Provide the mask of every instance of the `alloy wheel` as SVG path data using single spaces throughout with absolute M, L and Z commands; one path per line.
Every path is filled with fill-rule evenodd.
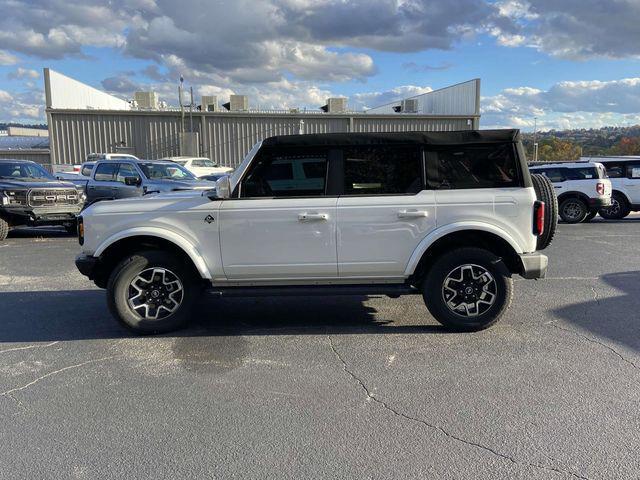
M 495 303 L 497 296 L 497 285 L 495 279 L 487 269 L 481 266 L 473 264 L 464 264 L 453 269 L 445 278 L 442 289 L 442 296 L 445 303 L 452 312 L 463 317 L 476 317 L 486 312 Z
M 128 305 L 135 313 L 147 320 L 159 320 L 165 318 L 178 310 L 184 298 L 184 289 L 179 277 L 168 269 L 157 267 L 142 270 L 130 283 L 128 291 Z

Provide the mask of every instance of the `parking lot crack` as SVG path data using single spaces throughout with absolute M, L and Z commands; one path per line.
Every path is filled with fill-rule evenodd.
M 15 401 L 16 400 L 13 396 L 13 393 L 17 392 L 22 391 L 36 384 L 45 379 L 62 373 L 69 370 L 79 368 L 85 366 L 89 364 L 95 363 L 107 360 L 116 357 L 114 356 L 109 356 L 96 359 L 89 360 L 81 363 L 64 367 L 54 371 L 49 372 L 22 386 L 11 389 L 4 392 L 0 393 L 0 396 L 3 396 L 11 398 Z
M 591 289 L 593 293 L 593 296 L 594 300 L 599 307 L 600 303 L 600 302 L 598 294 L 595 288 L 595 287 L 592 286 Z
M 624 356 L 614 348 L 607 344 L 580 332 L 569 328 L 563 327 L 554 323 L 549 323 L 548 325 L 560 330 L 571 333 L 587 341 L 598 345 L 608 350 L 624 362 L 630 365 L 635 369 L 640 370 L 640 366 L 635 363 Z
M 334 355 L 341 363 L 343 371 L 351 378 L 355 381 L 364 392 L 368 399 L 377 404 L 394 415 L 406 420 L 420 424 L 445 436 L 450 439 L 458 442 L 484 451 L 509 462 L 521 466 L 527 466 L 560 474 L 565 475 L 584 480 L 589 480 L 588 478 L 571 471 L 563 470 L 559 468 L 523 461 L 517 460 L 516 458 L 500 452 L 490 447 L 460 437 L 446 430 L 442 427 L 419 418 L 411 416 L 402 412 L 376 396 L 368 387 L 363 380 L 352 371 L 341 354 L 337 349 L 332 338 L 328 334 L 329 345 Z
M 59 341 L 55 341 L 44 345 L 40 344 L 17 347 L 0 350 L 0 354 L 8 352 L 27 350 L 37 348 L 44 348 L 49 347 L 55 345 L 59 343 Z

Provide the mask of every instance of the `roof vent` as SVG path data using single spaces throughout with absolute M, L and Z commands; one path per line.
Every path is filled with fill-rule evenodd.
M 210 112 L 214 112 L 218 111 L 218 109 L 217 96 L 204 96 L 203 94 L 201 102 L 201 110 L 203 111 Z

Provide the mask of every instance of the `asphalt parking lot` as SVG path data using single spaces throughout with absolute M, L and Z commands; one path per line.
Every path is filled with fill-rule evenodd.
M 542 281 L 517 280 L 513 308 L 495 328 L 471 335 L 444 332 L 429 316 L 420 298 L 349 297 L 203 300 L 191 327 L 177 334 L 136 338 L 120 327 L 107 312 L 104 293 L 75 271 L 76 239 L 57 231 L 17 230 L 0 247 L 0 478 L 235 478 L 246 479 L 287 478 L 527 478 L 636 478 L 640 477 L 640 216 L 621 221 L 561 226 L 555 242 L 547 251 L 550 258 L 549 278 Z

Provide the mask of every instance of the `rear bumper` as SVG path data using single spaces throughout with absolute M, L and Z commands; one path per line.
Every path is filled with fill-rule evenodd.
M 545 278 L 548 265 L 548 257 L 540 253 L 536 252 L 535 253 L 523 254 L 519 255 L 522 266 L 522 272 L 519 274 L 526 279 L 534 279 Z
M 95 275 L 99 261 L 99 259 L 95 257 L 81 254 L 76 257 L 75 262 L 76 266 L 80 273 L 92 280 L 95 278 Z
M 610 206 L 611 204 L 611 198 L 609 197 L 607 198 L 589 198 L 589 207 L 591 207 L 597 209 Z

